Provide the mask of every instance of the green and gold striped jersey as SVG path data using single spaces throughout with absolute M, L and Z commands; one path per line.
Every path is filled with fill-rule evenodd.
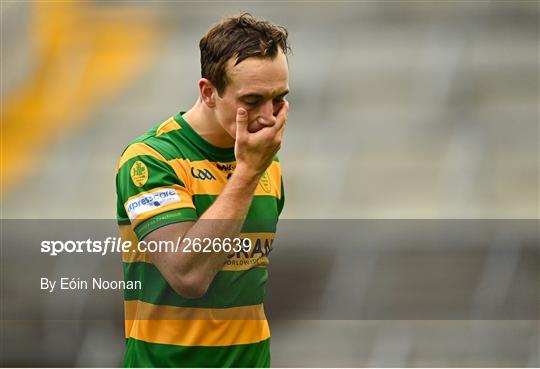
M 141 281 L 142 289 L 124 290 L 126 350 L 123 365 L 127 367 L 266 367 L 270 365 L 270 333 L 263 307 L 269 253 L 274 237 L 278 217 L 283 207 L 284 199 L 280 163 L 276 157 L 263 175 L 257 188 L 240 237 L 251 239 L 251 250 L 231 254 L 222 269 L 217 274 L 203 297 L 195 299 L 187 299 L 175 292 L 145 254 L 136 244 L 156 228 L 177 222 L 196 221 L 215 200 L 222 190 L 235 167 L 234 149 L 216 148 L 198 135 L 183 118 L 181 113 L 154 127 L 147 134 L 132 142 L 122 154 L 116 174 L 117 202 L 117 218 L 122 239 L 132 241 L 132 249 L 122 255 L 125 281 Z

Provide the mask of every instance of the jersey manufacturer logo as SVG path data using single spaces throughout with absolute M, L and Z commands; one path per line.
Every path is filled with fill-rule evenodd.
M 125 205 L 126 210 L 130 219 L 135 219 L 142 214 L 157 209 L 173 202 L 180 202 L 180 197 L 174 188 L 163 188 L 150 193 L 142 194 L 128 201 Z
M 202 180 L 216 180 L 216 179 L 212 173 L 207 169 L 200 169 L 192 167 L 191 168 L 191 173 L 194 178 Z
M 270 178 L 266 170 L 263 175 L 262 175 L 259 183 L 265 192 L 270 193 L 271 191 Z
M 131 178 L 136 187 L 140 187 L 144 185 L 147 181 L 148 179 L 148 170 L 146 166 L 143 162 L 138 160 L 132 165 L 130 172 Z

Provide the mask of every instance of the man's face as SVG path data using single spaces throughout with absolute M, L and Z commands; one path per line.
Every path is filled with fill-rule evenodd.
M 217 119 L 224 129 L 234 139 L 236 135 L 236 110 L 241 107 L 248 111 L 248 131 L 253 132 L 276 123 L 276 117 L 283 104 L 285 96 L 288 92 L 288 66 L 286 56 L 280 50 L 274 59 L 251 57 L 234 66 L 234 60 L 229 60 L 227 67 L 227 74 L 229 82 L 220 98 L 216 92 L 216 100 L 215 111 Z

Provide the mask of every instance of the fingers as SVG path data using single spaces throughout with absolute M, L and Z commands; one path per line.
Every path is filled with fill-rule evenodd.
M 276 142 L 279 142 L 280 146 L 281 144 L 287 123 L 288 115 L 288 110 L 289 106 L 287 101 L 286 100 L 282 108 L 279 112 L 277 118 L 277 124 L 276 122 L 277 130 L 275 136 Z
M 242 137 L 248 133 L 248 114 L 246 110 L 242 108 L 238 108 L 237 110 L 236 119 L 236 136 L 237 138 Z
M 277 121 L 274 127 L 276 131 L 280 131 L 286 124 L 288 118 L 289 102 L 285 100 L 276 118 Z
M 280 142 L 282 141 L 286 126 L 286 119 L 285 122 L 281 127 L 276 133 L 276 137 L 279 141 Z

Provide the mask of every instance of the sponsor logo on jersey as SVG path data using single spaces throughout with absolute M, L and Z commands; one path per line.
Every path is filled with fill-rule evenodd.
M 268 256 L 273 249 L 272 245 L 274 240 L 275 239 L 269 238 L 258 238 L 253 240 L 252 245 L 249 251 L 242 250 L 228 255 L 228 259 L 241 258 L 249 259 L 254 258 L 258 258 Z
M 144 213 L 149 212 L 174 202 L 180 202 L 180 196 L 174 188 L 163 188 L 150 193 L 142 194 L 128 201 L 125 206 L 128 215 L 131 220 L 135 219 Z
M 270 178 L 266 170 L 263 175 L 262 175 L 259 183 L 265 192 L 270 193 L 271 191 Z
M 229 172 L 234 170 L 236 165 L 234 164 L 226 164 L 216 163 L 216 167 L 221 171 Z
M 139 161 L 135 161 L 131 168 L 130 172 L 131 178 L 136 187 L 140 187 L 144 185 L 147 181 L 148 179 L 148 169 L 145 164 L 141 161 L 137 160 Z
M 212 173 L 207 169 L 200 169 L 192 167 L 191 168 L 191 173 L 194 179 L 195 178 L 201 180 L 216 180 L 216 179 Z

